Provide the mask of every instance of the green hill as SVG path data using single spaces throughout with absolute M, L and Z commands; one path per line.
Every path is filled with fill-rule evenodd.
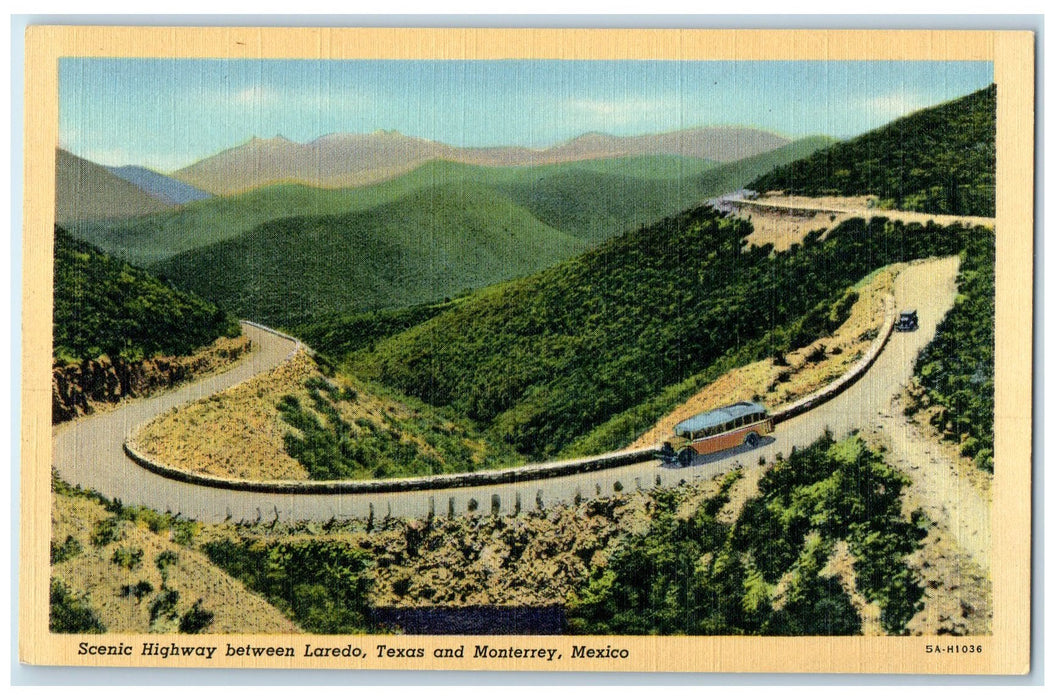
M 142 270 L 115 259 L 87 243 L 71 238 L 62 227 L 56 227 L 54 263 L 54 358 L 66 362 L 95 358 L 105 353 L 114 359 L 136 360 L 156 355 L 183 355 L 224 335 L 237 335 L 239 327 L 237 323 L 216 306 L 193 295 L 178 291 Z
M 802 157 L 828 145 L 832 141 L 823 137 L 809 137 L 760 155 L 721 165 L 670 157 L 616 159 L 522 169 L 508 169 L 504 180 L 495 186 L 520 203 L 546 224 L 585 239 L 595 245 L 614 236 L 692 207 L 704 200 L 742 187 L 747 181 L 777 166 Z
M 996 87 L 992 86 L 957 100 L 917 112 L 854 139 L 834 145 L 807 158 L 776 169 L 751 183 L 749 187 L 758 191 L 781 190 L 791 194 L 816 195 L 878 195 L 880 206 L 939 214 L 995 216 L 995 161 Z
M 678 400 L 671 394 L 671 406 L 659 406 L 654 399 L 669 388 L 716 367 L 726 368 L 759 359 L 787 347 L 796 338 L 813 339 L 839 318 L 841 298 L 846 289 L 870 271 L 895 261 L 958 253 L 966 236 L 985 233 L 956 227 L 906 225 L 881 219 L 847 221 L 821 241 L 816 234 L 787 252 L 773 253 L 771 246 L 743 248 L 751 224 L 701 207 L 616 238 L 581 256 L 533 276 L 479 292 L 424 323 L 350 356 L 348 369 L 438 406 L 448 406 L 485 426 L 521 453 L 536 458 L 551 457 L 596 429 L 610 430 L 609 448 L 628 443 Z M 648 412 L 626 416 L 648 402 Z M 611 431 L 610 419 L 622 426 Z
M 395 202 L 364 211 L 338 215 L 287 218 L 270 221 L 232 239 L 184 253 L 152 266 L 182 287 L 204 295 L 243 315 L 268 324 L 291 324 L 334 312 L 412 305 L 451 296 L 467 290 L 522 276 L 584 252 L 585 242 L 539 223 L 523 208 L 489 190 L 465 182 L 423 189 Z

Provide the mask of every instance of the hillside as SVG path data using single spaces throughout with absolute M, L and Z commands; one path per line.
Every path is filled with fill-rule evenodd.
M 524 170 L 497 186 L 533 213 L 536 218 L 550 226 L 573 234 L 596 244 L 630 229 L 645 225 L 697 205 L 704 199 L 740 188 L 745 182 L 780 165 L 807 155 L 829 144 L 831 140 L 824 137 L 808 137 L 762 154 L 707 168 L 698 160 L 694 169 L 687 170 L 685 161 L 664 164 L 633 159 Z M 666 171 L 667 177 L 650 176 L 658 165 L 659 172 Z M 620 163 L 628 167 L 618 169 Z
M 439 301 L 488 284 L 530 274 L 579 253 L 611 237 L 737 187 L 764 170 L 799 157 L 828 142 L 813 137 L 746 160 L 715 166 L 709 161 L 679 157 L 644 157 L 525 168 L 486 168 L 436 161 L 393 181 L 355 190 L 326 190 L 281 184 L 230 197 L 217 197 L 183 206 L 180 210 L 121 222 L 93 222 L 75 226 L 75 233 L 115 255 L 148 265 L 185 287 L 220 302 L 228 309 L 267 322 L 300 323 L 328 313 L 349 313 Z M 275 260 L 286 261 L 284 271 L 275 270 Z M 334 262 L 320 268 L 318 260 Z
M 184 253 L 152 266 L 182 287 L 205 295 L 237 313 L 267 323 L 287 324 L 306 320 L 318 314 L 416 304 L 455 295 L 462 291 L 526 275 L 585 251 L 585 242 L 539 223 L 526 210 L 484 188 L 464 183 L 427 188 L 390 204 L 347 214 L 273 220 L 227 241 Z
M 532 184 L 558 176 L 568 168 L 574 168 L 572 178 L 580 182 L 579 192 L 569 191 L 560 206 L 571 209 L 591 205 L 588 198 L 600 188 L 591 184 L 594 178 L 607 183 L 622 181 L 633 183 L 635 195 L 651 202 L 658 198 L 650 193 L 671 190 L 668 182 L 698 175 L 710 166 L 711 162 L 698 159 L 651 157 L 592 161 L 588 166 L 583 164 L 518 168 L 487 168 L 444 161 L 432 161 L 405 175 L 368 187 L 334 190 L 292 184 L 272 185 L 236 195 L 215 198 L 187 205 L 178 210 L 119 222 L 101 221 L 76 223 L 70 232 L 116 255 L 141 264 L 153 263 L 183 252 L 229 239 L 271 220 L 300 216 L 334 215 L 366 210 L 398 201 L 422 190 L 466 182 L 479 187 L 506 187 L 506 194 L 529 209 L 532 202 Z M 684 208 L 680 199 L 662 205 L 659 217 Z M 609 229 L 618 234 L 633 222 L 616 219 L 609 220 Z
M 99 165 L 76 156 L 59 148 L 56 155 L 56 222 L 63 223 L 93 219 L 120 219 L 164 211 L 172 208 L 172 204 L 156 197 Z
M 853 219 L 831 231 L 823 241 L 816 234 L 789 251 L 773 254 L 771 247 L 743 248 L 751 225 L 738 219 L 725 219 L 709 208 L 697 208 L 613 240 L 580 257 L 525 279 L 481 292 L 420 325 L 350 356 L 350 369 L 436 406 L 449 406 L 487 427 L 518 451 L 534 458 L 550 457 L 612 418 L 660 395 L 664 389 L 715 367 L 731 368 L 808 342 L 843 314 L 837 303 L 845 290 L 873 269 L 898 261 L 959 253 L 969 229 Z M 673 405 L 656 406 L 620 439 L 626 445 Z
M 238 335 L 238 323 L 216 306 L 194 295 L 179 291 L 142 270 L 107 255 L 91 245 L 72 238 L 60 227 L 56 227 L 54 262 L 54 356 L 57 361 L 72 361 L 95 358 L 106 353 L 111 359 L 136 360 L 160 354 L 183 355 L 224 335 Z
M 877 195 L 881 207 L 944 214 L 995 216 L 995 156 L 996 90 L 994 85 L 960 99 L 914 113 L 854 139 L 834 145 L 807 158 L 776 169 L 752 182 L 748 187 L 760 191 L 781 190 L 789 194 L 818 195 Z
M 180 181 L 144 167 L 128 165 L 127 166 L 107 168 L 110 172 L 127 181 L 154 197 L 172 205 L 180 205 L 208 198 L 210 194 Z
M 592 133 L 541 150 L 516 146 L 477 147 L 459 147 L 384 130 L 366 134 L 332 133 L 307 143 L 297 143 L 280 136 L 266 139 L 256 138 L 190 165 L 172 174 L 177 179 L 216 194 L 230 195 L 275 183 L 294 183 L 326 188 L 358 187 L 376 183 L 407 173 L 434 159 L 487 167 L 518 167 L 639 156 L 673 156 L 728 162 L 759 154 L 788 144 L 788 139 L 767 132 L 745 127 L 707 127 L 665 133 L 626 137 Z

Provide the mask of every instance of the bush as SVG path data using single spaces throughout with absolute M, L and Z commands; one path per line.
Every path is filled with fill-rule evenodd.
M 198 599 L 191 608 L 180 617 L 179 629 L 180 633 L 195 634 L 203 632 L 212 622 L 215 614 L 210 611 L 205 610 L 201 607 L 202 599 Z
M 106 631 L 96 614 L 90 607 L 86 595 L 78 597 L 72 594 L 64 582 L 58 579 L 52 578 L 50 584 L 50 603 L 49 626 L 50 631 L 56 633 L 102 633 Z
M 139 603 L 144 596 L 154 591 L 154 586 L 145 580 L 141 580 L 134 585 L 128 584 L 122 586 L 120 590 L 122 596 L 127 597 L 134 596 Z
M 82 553 L 83 549 L 79 541 L 70 534 L 62 544 L 57 544 L 53 540 L 50 544 L 50 561 L 52 565 L 64 562 Z
M 91 540 L 92 544 L 97 547 L 102 547 L 120 539 L 119 519 L 115 517 L 110 517 L 96 523 L 92 530 Z
M 115 564 L 129 570 L 134 570 L 140 566 L 145 552 L 140 548 L 134 548 L 118 547 L 114 552 L 111 561 Z

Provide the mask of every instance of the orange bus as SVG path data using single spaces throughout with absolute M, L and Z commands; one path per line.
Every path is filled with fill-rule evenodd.
M 760 443 L 761 437 L 772 432 L 773 424 L 765 407 L 758 403 L 744 401 L 721 407 L 692 417 L 675 425 L 673 440 L 664 443 L 659 455 L 665 461 L 678 463 L 683 466 L 689 466 L 696 456 L 713 453 L 744 445 L 755 447 Z

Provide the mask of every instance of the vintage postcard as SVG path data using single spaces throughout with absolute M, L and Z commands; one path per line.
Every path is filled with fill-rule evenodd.
M 1034 36 L 1030 32 L 32 27 L 26 36 L 23 401 L 19 658 L 26 664 L 225 668 L 1025 674 L 1030 656 Z

